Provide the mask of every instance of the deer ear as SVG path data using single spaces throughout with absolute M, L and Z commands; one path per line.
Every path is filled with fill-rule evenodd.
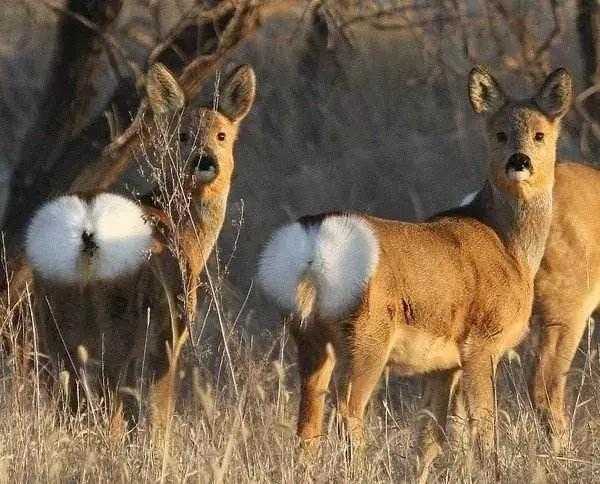
M 150 67 L 147 77 L 146 84 L 146 90 L 150 106 L 155 114 L 160 115 L 175 112 L 182 109 L 185 104 L 185 96 L 183 91 L 174 77 L 168 69 L 162 64 L 156 63 Z
M 535 99 L 537 105 L 545 114 L 551 118 L 559 118 L 565 115 L 569 110 L 572 98 L 572 80 L 568 71 L 563 68 L 559 68 L 551 73 L 546 79 Z
M 469 98 L 474 111 L 478 113 L 494 112 L 504 105 L 506 98 L 502 90 L 497 82 L 484 66 L 476 66 L 470 71 L 468 84 L 469 92 Z
M 256 86 L 256 76 L 251 66 L 247 65 L 242 65 L 233 71 L 225 83 L 221 96 L 219 110 L 232 121 L 237 122 L 241 121 L 249 112 L 255 100 Z

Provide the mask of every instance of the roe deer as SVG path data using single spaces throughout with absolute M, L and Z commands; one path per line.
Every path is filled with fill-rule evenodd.
M 600 185 L 600 170 L 594 167 L 574 162 L 558 162 L 555 172 L 555 183 L 553 195 L 553 215 L 545 252 L 535 279 L 535 299 L 533 311 L 533 324 L 539 326 L 540 334 L 537 350 L 535 369 L 530 382 L 530 390 L 532 401 L 550 434 L 552 446 L 556 451 L 568 444 L 569 421 L 565 407 L 565 393 L 568 373 L 588 320 L 591 315 L 600 305 L 600 221 L 597 216 L 600 211 L 600 199 L 598 192 Z M 466 196 L 462 205 L 470 204 L 476 193 Z
M 90 193 L 67 195 L 48 202 L 35 214 L 27 230 L 25 252 L 33 273 L 36 314 L 43 346 L 57 370 L 63 368 L 79 377 L 87 361 L 96 362 L 109 389 L 119 389 L 114 422 L 120 425 L 124 416 L 130 424 L 136 423 L 140 407 L 136 392 L 146 391 L 143 381 L 148 380 L 152 423 L 162 428 L 170 416 L 176 394 L 177 354 L 186 337 L 186 326 L 195 317 L 197 280 L 214 245 L 223 224 L 234 164 L 233 150 L 241 120 L 248 114 L 255 97 L 255 74 L 249 66 L 238 67 L 224 84 L 218 111 L 207 108 L 187 108 L 183 93 L 177 82 L 163 65 L 155 65 L 150 70 L 146 86 L 149 103 L 157 124 L 149 131 L 154 138 L 148 140 L 153 170 L 165 176 L 164 183 L 181 189 L 183 200 L 189 202 L 179 214 L 169 210 L 172 195 L 149 197 L 141 204 L 111 193 Z M 182 161 L 184 172 L 174 173 L 158 162 L 154 147 L 163 142 L 168 155 Z M 77 405 L 75 378 L 70 378 L 71 405 Z
M 571 77 L 563 68 L 551 73 L 535 97 L 521 102 L 508 99 L 492 76 L 482 67 L 473 68 L 469 76 L 470 101 L 476 113 L 485 113 L 489 152 L 486 183 L 472 206 L 444 214 L 427 223 L 406 223 L 360 214 L 326 214 L 308 216 L 277 230 L 262 252 L 257 277 L 265 293 L 274 300 L 289 322 L 297 345 L 301 392 L 297 433 L 304 442 L 321 436 L 326 392 L 338 357 L 345 364 L 341 381 L 343 388 L 340 410 L 352 440 L 362 441 L 364 410 L 386 364 L 398 370 L 401 375 L 427 374 L 427 405 L 438 421 L 427 421 L 420 432 L 419 476 L 425 481 L 431 463 L 441 451 L 448 408 L 455 413 L 452 390 L 457 377 L 466 401 L 472 439 L 482 457 L 488 456 L 493 442 L 493 384 L 496 365 L 504 352 L 518 344 L 527 330 L 533 299 L 533 280 L 540 264 L 551 220 L 555 157 L 561 117 L 567 112 L 571 98 Z

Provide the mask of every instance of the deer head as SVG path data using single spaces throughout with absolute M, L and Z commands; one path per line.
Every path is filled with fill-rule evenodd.
M 205 196 L 228 193 L 234 166 L 234 158 L 233 151 L 240 124 L 250 110 L 255 98 L 256 81 L 253 69 L 247 65 L 240 66 L 231 73 L 223 85 L 214 107 L 191 107 L 176 79 L 162 64 L 155 64 L 149 71 L 146 88 L 149 101 L 157 126 L 161 126 L 159 138 L 171 157 L 181 161 L 177 164 L 178 174 L 170 173 L 177 179 L 176 184 L 183 187 L 187 194 Z
M 565 69 L 557 69 L 549 75 L 536 95 L 529 99 L 516 101 L 508 98 L 490 73 L 483 67 L 477 66 L 471 72 L 469 78 L 469 93 L 472 106 L 476 113 L 483 113 L 486 117 L 486 126 L 489 154 L 488 179 L 494 187 L 514 197 L 528 198 L 541 190 L 546 191 L 552 188 L 557 144 L 560 131 L 560 121 L 569 109 L 572 96 L 571 77 Z

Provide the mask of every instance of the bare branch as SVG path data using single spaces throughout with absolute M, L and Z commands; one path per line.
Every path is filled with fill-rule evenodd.
M 375 10 L 377 11 L 355 16 L 344 22 L 339 25 L 339 29 L 346 29 L 360 23 L 367 23 L 375 27 L 384 28 L 385 22 L 394 21 L 390 24 L 390 28 L 394 28 L 393 25 L 405 27 L 403 24 L 397 24 L 396 19 L 399 15 L 402 15 L 408 12 L 430 10 L 434 8 L 430 5 L 423 5 L 412 4 L 407 5 Z
M 87 165 L 81 172 L 70 186 L 69 192 L 77 192 L 93 190 L 107 190 L 116 183 L 122 174 L 127 169 L 132 154 L 138 143 L 137 138 L 147 112 L 147 100 L 143 99 L 139 108 L 132 122 L 123 133 L 113 140 L 104 150 L 100 158 L 94 162 Z
M 534 58 L 537 58 L 546 53 L 550 48 L 555 41 L 560 35 L 562 30 L 561 25 L 561 21 L 559 13 L 559 6 L 557 0 L 550 0 L 551 7 L 554 24 L 552 30 L 545 40 L 544 40 L 536 50 L 534 54 Z
M 184 69 L 179 80 L 183 90 L 188 98 L 193 98 L 197 93 L 201 85 L 206 79 L 224 59 L 228 53 L 236 47 L 240 41 L 252 33 L 258 27 L 258 19 L 259 9 L 252 0 L 242 0 L 237 6 L 234 14 L 227 24 L 224 31 L 220 37 L 219 42 L 215 50 L 212 54 L 204 55 L 199 56 L 190 62 Z M 223 14 L 227 15 L 228 11 Z
M 189 9 L 173 27 L 170 31 L 160 43 L 154 47 L 148 58 L 148 65 L 152 65 L 158 60 L 162 53 L 171 47 L 174 42 L 184 29 L 193 24 L 200 25 L 204 23 L 209 23 L 214 22 L 224 15 L 231 14 L 235 8 L 233 4 L 229 2 L 223 2 L 211 9 L 207 9 L 203 4 L 195 5 Z
M 142 71 L 138 64 L 130 59 L 128 55 L 116 39 L 102 28 L 82 15 L 72 11 L 51 0 L 42 0 L 43 4 L 55 12 L 66 16 L 75 20 L 85 27 L 94 32 L 101 41 L 106 51 L 113 69 L 118 76 L 125 77 L 120 67 L 122 65 L 126 65 L 129 70 L 129 75 L 134 79 L 138 79 L 142 76 Z M 117 62 L 117 58 L 122 62 Z
M 595 84 L 585 90 L 576 97 L 575 102 L 575 106 L 576 110 L 584 119 L 589 125 L 590 129 L 596 138 L 596 139 L 600 139 L 600 125 L 598 125 L 592 116 L 585 107 L 585 101 L 590 97 L 600 91 L 600 84 Z

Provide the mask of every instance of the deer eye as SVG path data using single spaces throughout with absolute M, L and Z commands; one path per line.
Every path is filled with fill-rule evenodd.
M 179 134 L 179 141 L 182 143 L 187 143 L 190 138 L 190 137 L 185 131 L 181 131 Z
M 224 141 L 226 138 L 226 134 L 223 132 L 219 132 L 217 135 L 217 139 L 220 141 Z
M 496 135 L 497 141 L 501 143 L 505 143 L 507 141 L 507 137 L 506 133 L 502 132 L 498 132 Z
M 543 141 L 544 137 L 544 133 L 540 132 L 536 132 L 534 137 L 535 141 L 539 142 Z

